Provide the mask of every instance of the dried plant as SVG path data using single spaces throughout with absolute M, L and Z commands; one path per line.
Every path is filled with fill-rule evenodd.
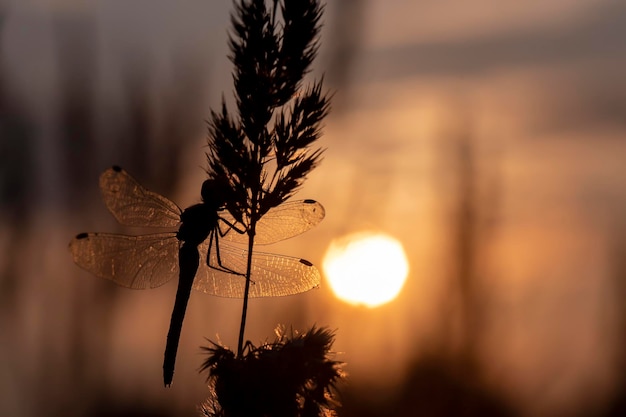
M 204 349 L 208 356 L 201 369 L 207 372 L 211 396 L 201 409 L 205 416 L 241 417 L 264 416 L 312 416 L 331 415 L 334 407 L 333 388 L 342 374 L 339 363 L 328 358 L 334 335 L 329 330 L 313 327 L 308 333 L 287 335 L 278 330 L 276 341 L 256 347 L 250 342 L 243 343 L 250 284 L 250 270 L 257 223 L 268 211 L 282 204 L 296 192 L 309 172 L 319 164 L 322 150 L 310 148 L 320 136 L 321 123 L 329 109 L 329 97 L 323 93 L 321 80 L 303 88 L 303 79 L 317 53 L 322 6 L 315 0 L 273 0 L 269 2 L 243 0 L 236 5 L 232 20 L 233 30 L 230 36 L 231 61 L 234 65 L 234 82 L 237 111 L 236 116 L 230 113 L 224 101 L 219 112 L 212 111 L 209 126 L 208 174 L 224 191 L 225 207 L 244 228 L 248 238 L 248 267 L 237 353 L 214 343 Z
M 214 182 L 221 185 L 225 207 L 244 228 L 249 237 L 248 246 L 249 261 L 251 261 L 257 222 L 266 213 L 293 195 L 310 171 L 319 163 L 322 152 L 321 148 L 311 149 L 311 145 L 320 137 L 321 122 L 329 111 L 329 97 L 322 92 L 322 81 L 315 82 L 310 86 L 303 88 L 302 82 L 317 52 L 322 8 L 317 0 L 273 0 L 268 4 L 262 1 L 243 1 L 235 5 L 235 12 L 231 17 L 233 28 L 229 41 L 231 52 L 230 59 L 234 65 L 234 84 L 237 114 L 232 116 L 224 101 L 219 112 L 212 111 L 209 123 L 208 152 L 208 174 Z M 248 268 L 237 354 L 242 354 L 251 270 Z
M 208 355 L 200 370 L 208 372 L 207 380 L 212 390 L 212 396 L 203 404 L 202 413 L 208 417 L 222 417 L 289 416 L 310 417 L 326 415 L 333 415 L 337 403 L 334 398 L 335 384 L 342 376 L 341 363 L 330 359 L 330 350 L 334 337 L 333 333 L 325 329 L 313 327 L 308 333 L 285 335 L 283 328 L 278 328 L 276 340 L 256 347 L 250 343 L 246 344 L 243 355 L 237 358 L 231 350 L 216 344 L 203 348 Z

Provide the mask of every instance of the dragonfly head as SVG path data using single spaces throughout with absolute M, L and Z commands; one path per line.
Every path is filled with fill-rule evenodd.
M 217 210 L 224 207 L 226 203 L 230 189 L 229 185 L 225 181 L 214 178 L 210 178 L 205 180 L 202 186 L 201 192 L 201 196 L 204 203 L 211 206 Z

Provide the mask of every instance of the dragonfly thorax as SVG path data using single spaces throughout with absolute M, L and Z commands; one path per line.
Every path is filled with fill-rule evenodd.
M 204 203 L 200 203 L 192 206 L 185 209 L 181 215 L 181 224 L 177 234 L 178 239 L 194 246 L 198 245 L 205 241 L 212 230 L 217 227 L 218 215 L 216 210 Z

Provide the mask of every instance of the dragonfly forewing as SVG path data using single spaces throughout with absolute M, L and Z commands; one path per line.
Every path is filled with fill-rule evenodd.
M 320 280 L 320 274 L 316 267 L 309 262 L 300 258 L 254 251 L 252 258 L 250 297 L 264 297 L 285 296 L 305 292 L 319 286 Z M 234 271 L 241 273 L 241 275 L 217 270 L 208 266 L 206 260 L 208 245 L 205 241 L 199 248 L 201 259 L 193 288 L 208 294 L 224 297 L 243 298 L 245 286 L 245 275 L 248 252 L 230 245 L 220 244 L 220 256 L 222 265 Z M 217 267 L 218 263 L 216 251 L 212 250 L 210 254 L 210 265 Z
M 176 227 L 180 222 L 181 209 L 175 203 L 164 197 L 145 188 L 140 184 L 122 168 L 115 166 L 108 169 L 101 174 L 99 183 L 104 202 L 107 207 L 119 223 L 130 226 L 143 227 Z
M 309 230 L 321 222 L 325 215 L 325 210 L 321 204 L 313 200 L 300 200 L 285 203 L 270 210 L 257 222 L 254 243 L 262 245 L 270 244 L 296 236 Z M 234 229 L 229 229 L 223 239 L 238 243 L 247 243 L 249 235 L 238 233 Z M 219 214 L 223 219 L 234 225 L 235 219 L 226 212 L 225 212 Z
M 73 256 L 74 262 L 82 268 L 99 277 L 113 281 L 117 284 L 131 289 L 146 289 L 161 286 L 173 278 L 178 277 L 178 256 L 179 242 L 174 233 L 165 233 L 134 236 L 100 233 L 86 233 L 76 236 L 70 243 L 70 250 Z

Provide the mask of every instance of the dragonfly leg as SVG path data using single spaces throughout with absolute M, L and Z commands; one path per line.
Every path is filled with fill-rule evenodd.
M 219 237 L 215 232 L 211 232 L 210 237 L 209 236 L 210 241 L 208 250 L 207 255 L 207 266 L 212 269 L 237 275 L 245 277 L 245 273 L 238 272 L 222 264 L 219 246 Z M 213 248 L 213 242 L 215 242 L 215 252 L 217 260 L 217 265 L 212 265 L 210 256 Z
M 219 223 L 217 229 L 219 233 L 220 236 L 222 237 L 226 236 L 229 232 L 234 231 L 238 233 L 239 234 L 245 234 L 247 230 L 238 228 L 236 225 L 221 217 L 219 217 L 217 221 L 221 221 L 227 225 L 229 227 L 224 231 L 223 232 L 220 226 L 219 228 Z

